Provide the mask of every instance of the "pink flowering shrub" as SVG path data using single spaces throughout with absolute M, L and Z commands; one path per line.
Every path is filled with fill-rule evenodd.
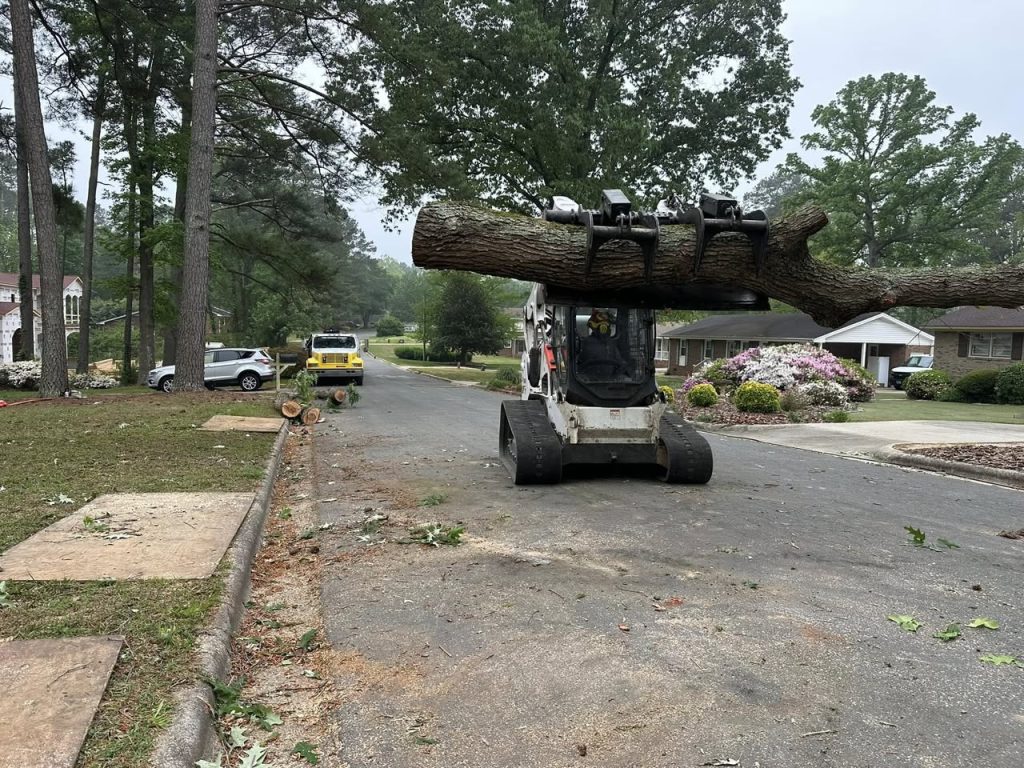
M 721 391 L 723 378 L 729 390 L 749 381 L 770 385 L 781 391 L 804 388 L 811 384 L 828 384 L 836 386 L 811 386 L 808 393 L 838 405 L 846 400 L 858 402 L 868 401 L 873 397 L 875 382 L 867 371 L 851 361 L 843 361 L 826 351 L 812 345 L 800 344 L 789 344 L 750 348 L 725 361 L 704 362 L 682 386 L 685 392 L 697 384 L 710 380 Z

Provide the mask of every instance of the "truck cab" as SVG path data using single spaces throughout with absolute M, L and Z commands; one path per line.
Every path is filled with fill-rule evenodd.
M 312 334 L 304 341 L 304 347 L 307 353 L 306 370 L 317 377 L 317 385 L 326 380 L 349 380 L 360 386 L 364 380 L 364 363 L 359 353 L 358 339 L 354 334 L 329 330 Z

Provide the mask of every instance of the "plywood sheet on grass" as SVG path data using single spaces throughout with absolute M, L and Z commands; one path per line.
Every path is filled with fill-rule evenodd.
M 219 415 L 215 415 L 201 426 L 201 430 L 214 431 L 270 432 L 277 432 L 285 420 L 281 418 L 271 418 Z
M 72 768 L 116 661 L 122 642 L 122 637 L 105 636 L 58 639 L 21 640 L 0 643 L 0 724 L 0 768 Z
M 254 500 L 252 493 L 136 493 L 104 495 L 5 552 L 0 558 L 3 578 L 10 580 L 116 580 L 158 578 L 177 579 L 206 578 L 212 574 Z

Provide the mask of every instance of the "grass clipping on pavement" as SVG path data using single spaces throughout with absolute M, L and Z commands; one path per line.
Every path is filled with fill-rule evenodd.
M 107 396 L 71 401 L 55 400 L 4 409 L 0 472 L 0 553 L 103 494 L 121 492 L 255 491 L 261 483 L 275 435 L 264 433 L 206 432 L 196 428 L 214 414 L 274 416 L 269 399 L 226 393 Z M 7 582 L 5 607 L 0 610 L 0 638 L 31 639 L 119 633 L 126 642 L 82 749 L 77 766 L 144 766 L 159 732 L 171 722 L 172 688 L 196 680 L 196 640 L 223 592 L 224 566 L 207 580 L 96 582 Z

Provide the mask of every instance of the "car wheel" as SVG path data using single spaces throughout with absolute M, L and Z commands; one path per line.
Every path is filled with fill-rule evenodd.
M 247 371 L 240 376 L 238 382 L 240 387 L 245 391 L 250 392 L 258 390 L 263 382 L 258 375 Z
M 204 385 L 206 389 L 212 391 L 216 389 L 216 388 L 212 383 L 206 382 Z
M 173 376 L 165 376 L 159 383 L 159 387 L 163 392 L 170 393 L 173 389 Z

